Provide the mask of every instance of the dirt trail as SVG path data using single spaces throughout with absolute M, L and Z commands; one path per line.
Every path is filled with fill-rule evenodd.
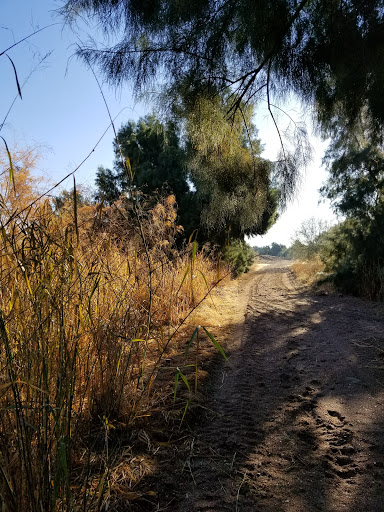
M 259 266 L 251 285 L 245 324 L 241 341 L 233 344 L 230 360 L 217 375 L 214 392 L 205 413 L 194 429 L 178 486 L 178 491 L 171 505 L 172 510 L 188 511 L 335 512 L 384 511 L 384 319 L 381 306 L 351 297 L 321 296 L 299 287 L 285 261 L 271 261 Z

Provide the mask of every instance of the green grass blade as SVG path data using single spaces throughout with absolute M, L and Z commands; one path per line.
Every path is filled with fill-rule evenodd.
M 204 274 L 201 270 L 198 270 L 198 271 L 201 275 L 202 276 L 206 286 L 207 290 L 210 291 L 209 288 L 207 280 Z
M 11 183 L 13 183 L 14 190 L 16 190 L 15 182 L 14 177 L 14 169 L 12 161 L 11 153 L 10 153 L 6 140 L 3 138 L 5 137 L 0 136 L 4 143 L 6 150 L 9 162 L 9 180 L 7 190 L 9 191 L 11 187 Z
M 196 238 L 198 230 L 196 228 L 191 234 L 188 240 L 189 245 L 191 243 L 192 243 L 193 238 Z
M 7 53 L 6 55 L 10 61 L 12 65 L 14 71 L 18 93 L 21 99 L 22 99 L 21 87 L 20 86 L 18 78 L 17 71 L 15 65 L 13 61 L 9 56 Z
M 185 375 L 179 370 L 180 376 L 183 381 L 187 387 L 189 391 L 191 391 L 189 383 Z
M 193 263 L 196 257 L 197 249 L 197 242 L 195 241 L 193 242 L 192 255 L 192 261 Z
M 204 327 L 203 328 L 204 330 L 216 348 L 224 358 L 225 360 L 229 360 L 228 359 L 224 351 L 220 345 L 210 332 Z
M 189 341 L 188 342 L 185 352 L 185 356 L 187 354 L 191 346 L 193 341 L 199 330 L 200 326 L 197 326 L 194 330 Z
M 178 370 L 175 377 L 174 390 L 174 401 L 176 398 L 178 386 L 180 375 L 180 371 Z
M 207 280 L 204 274 L 201 270 L 198 270 L 198 271 L 202 276 L 206 286 L 208 293 L 213 305 L 217 311 L 217 309 L 216 306 L 212 297 Z
M 182 280 L 180 285 L 176 293 L 176 295 L 178 294 L 189 272 L 190 268 L 189 264 L 188 266 Z
M 64 474 L 67 479 L 69 478 L 69 473 L 67 461 L 66 444 L 64 439 L 62 439 L 61 438 L 59 447 L 60 455 L 60 466 Z
M 180 428 L 184 420 L 188 409 L 190 404 L 190 400 L 188 400 L 184 410 L 182 418 L 180 424 Z
M 129 157 L 126 157 L 125 162 L 125 164 L 129 179 L 131 183 L 133 180 L 133 174 L 131 165 Z

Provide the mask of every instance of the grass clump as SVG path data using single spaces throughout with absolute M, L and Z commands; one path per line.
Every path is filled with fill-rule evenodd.
M 170 195 L 149 206 L 143 197 L 134 204 L 132 199 L 122 199 L 107 208 L 97 205 L 79 206 L 75 194 L 57 211 L 48 200 L 41 200 L 26 208 L 6 201 L 10 186 L 2 197 L 0 276 L 0 336 L 3 349 L 0 353 L 0 501 L 3 509 L 12 511 L 104 510 L 113 493 L 111 479 L 116 471 L 114 461 L 121 444 L 116 434 L 118 430 L 128 431 L 137 419 L 151 414 L 153 390 L 158 372 L 180 326 L 195 307 L 218 281 L 217 268 L 209 253 L 190 244 L 182 250 L 176 250 L 174 240 L 182 228 L 176 225 L 175 199 Z
M 318 258 L 314 258 L 309 260 L 296 261 L 291 265 L 291 269 L 300 281 L 306 284 L 313 284 L 317 282 L 324 277 L 324 263 Z

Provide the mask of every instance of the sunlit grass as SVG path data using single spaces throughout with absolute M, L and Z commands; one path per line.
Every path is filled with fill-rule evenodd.
M 324 265 L 320 259 L 315 257 L 315 258 L 308 260 L 302 261 L 298 261 L 294 262 L 291 266 L 292 270 L 299 280 L 307 284 L 312 284 L 319 280 L 320 275 L 321 277 L 321 272 L 324 272 Z
M 129 428 L 138 418 L 150 414 L 152 405 L 151 395 L 156 377 L 165 356 L 175 342 L 175 333 L 194 308 L 206 295 L 226 270 L 218 267 L 207 249 L 198 251 L 195 242 L 178 251 L 173 242 L 182 228 L 176 225 L 175 201 L 172 196 L 133 216 L 126 200 L 109 207 L 95 206 L 80 207 L 75 199 L 58 212 L 53 211 L 49 201 L 38 203 L 27 214 L 2 217 L 2 248 L 0 264 L 0 335 L 3 349 L 0 353 L 0 499 L 10 511 L 99 510 L 107 498 L 111 480 L 116 471 L 112 462 L 115 455 L 111 439 L 118 428 Z

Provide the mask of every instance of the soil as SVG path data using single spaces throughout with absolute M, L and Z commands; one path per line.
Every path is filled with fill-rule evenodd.
M 304 288 L 295 278 L 287 261 L 263 259 L 251 273 L 235 283 L 221 302 L 221 316 L 226 315 L 226 324 L 211 327 L 223 335 L 231 335 L 226 347 L 229 361 L 217 363 L 203 402 L 188 415 L 176 445 L 164 443 L 156 451 L 158 474 L 148 481 L 158 489 L 158 502 L 152 510 L 222 512 L 299 512 L 384 511 L 384 317 L 382 305 L 356 298 Z

